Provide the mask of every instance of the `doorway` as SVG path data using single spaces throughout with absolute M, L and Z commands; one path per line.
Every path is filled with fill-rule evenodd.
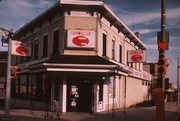
M 93 91 L 93 81 L 88 79 L 81 78 L 77 78 L 75 79 L 70 79 L 68 80 L 67 91 L 67 111 L 70 112 L 92 112 L 92 107 L 93 103 L 92 105 L 94 99 L 93 96 L 94 98 Z

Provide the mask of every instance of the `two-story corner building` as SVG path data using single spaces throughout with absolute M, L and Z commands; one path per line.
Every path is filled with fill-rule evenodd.
M 146 50 L 146 48 L 140 40 L 112 11 L 104 2 L 92 1 L 71 1 L 62 0 L 53 6 L 18 30 L 15 34 L 15 39 L 23 42 L 32 44 L 32 57 L 27 57 L 13 56 L 13 65 L 17 65 L 22 69 L 21 78 L 15 81 L 12 93 L 16 103 L 22 106 L 28 105 L 31 106 L 46 109 L 46 106 L 50 106 L 51 100 L 57 100 L 60 108 L 63 112 L 77 111 L 90 112 L 97 112 L 131 106 L 148 99 L 148 83 L 151 79 L 151 75 L 148 73 L 143 71 L 143 63 L 127 63 L 127 51 L 132 50 Z M 35 103 L 26 103 L 30 101 L 37 102 Z M 48 105 L 43 105 L 44 103 Z

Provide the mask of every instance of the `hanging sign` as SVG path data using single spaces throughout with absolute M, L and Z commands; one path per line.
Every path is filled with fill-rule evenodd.
M 146 62 L 146 51 L 144 50 L 131 50 L 133 51 L 128 51 L 128 62 Z
M 94 48 L 95 44 L 95 31 L 83 30 L 68 30 L 68 31 L 67 35 L 68 33 L 67 42 L 67 47 L 80 48 Z
M 31 56 L 31 44 L 27 43 L 25 43 L 18 41 L 12 40 L 12 44 L 11 53 L 12 55 L 25 56 Z

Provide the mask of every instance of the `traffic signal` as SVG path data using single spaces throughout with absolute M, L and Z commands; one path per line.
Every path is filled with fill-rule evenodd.
M 165 50 L 169 50 L 169 32 L 167 30 L 165 33 L 165 39 L 166 45 Z M 157 43 L 158 42 L 162 41 L 161 34 L 161 32 L 158 32 L 157 35 L 157 41 L 158 39 Z
M 161 59 L 165 57 L 165 50 L 164 49 L 160 49 L 159 52 L 159 59 Z
M 14 35 L 13 32 L 9 32 L 8 37 L 9 38 L 13 39 Z
M 2 36 L 1 41 L 3 43 L 8 43 L 9 42 L 9 38 L 6 36 Z
M 167 45 L 166 46 L 166 42 L 162 41 L 159 41 L 158 44 L 158 50 L 163 50 L 161 49 L 165 50 Z
M 166 74 L 167 75 L 168 59 L 166 58 L 159 58 L 158 63 L 158 73 L 162 74 L 162 75 L 164 78 Z
M 21 68 L 16 68 L 15 70 L 15 74 L 14 75 L 16 79 L 20 78 L 19 74 L 21 73 Z

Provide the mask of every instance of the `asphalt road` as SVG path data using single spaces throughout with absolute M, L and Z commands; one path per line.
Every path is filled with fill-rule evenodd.
M 145 107 L 140 106 L 136 107 L 132 107 L 125 110 L 115 110 L 113 113 L 112 111 L 99 113 L 95 114 L 92 115 L 92 114 L 80 112 L 73 112 L 63 113 L 63 114 L 60 120 L 63 121 L 155 121 L 155 106 L 149 107 Z M 44 117 L 45 113 L 46 112 L 40 111 L 35 111 L 24 109 L 12 109 L 11 112 L 11 114 L 14 119 L 14 121 L 59 121 L 59 119 L 53 118 L 51 112 L 47 113 L 49 114 L 48 117 Z M 174 121 L 175 117 L 179 114 L 177 106 L 173 103 L 170 103 L 166 104 L 166 121 Z M 1 118 L 4 110 L 0 110 Z M 180 121 L 179 119 L 175 121 Z

